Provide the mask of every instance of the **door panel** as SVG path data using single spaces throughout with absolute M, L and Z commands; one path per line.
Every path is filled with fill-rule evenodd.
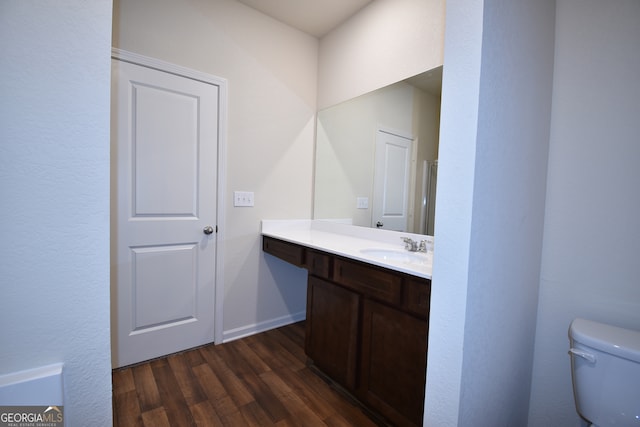
M 124 366 L 212 342 L 214 337 L 216 234 L 203 234 L 203 228 L 216 225 L 219 86 L 115 59 L 112 63 L 112 159 L 113 167 L 112 214 L 114 220 L 112 234 L 112 325 L 112 358 L 114 367 Z
M 134 331 L 139 332 L 151 328 L 161 328 L 171 327 L 179 323 L 196 320 L 197 316 L 196 304 L 197 298 L 197 247 L 194 243 L 190 245 L 145 247 L 141 248 L 131 248 L 133 277 L 132 287 L 134 303 L 133 312 L 135 316 L 134 321 Z
M 198 116 L 199 110 L 198 99 L 187 93 L 176 93 L 161 87 L 155 87 L 134 83 L 132 87 L 133 93 L 132 106 L 136 124 L 132 144 L 134 164 L 133 176 L 134 216 L 197 216 L 196 210 L 198 171 Z

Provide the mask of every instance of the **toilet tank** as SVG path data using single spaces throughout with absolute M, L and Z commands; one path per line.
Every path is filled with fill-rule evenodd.
M 640 332 L 582 319 L 575 319 L 571 324 L 569 331 L 573 387 L 577 411 L 584 418 L 597 426 L 628 426 L 640 427 Z

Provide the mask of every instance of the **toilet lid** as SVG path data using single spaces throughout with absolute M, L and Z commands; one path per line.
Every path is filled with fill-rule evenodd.
M 640 331 L 627 329 L 588 320 L 579 318 L 573 320 L 570 326 L 570 337 L 576 341 L 598 350 L 633 361 L 640 363 Z

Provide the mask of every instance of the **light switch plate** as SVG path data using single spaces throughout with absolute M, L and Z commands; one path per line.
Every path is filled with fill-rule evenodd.
M 234 207 L 254 207 L 254 193 L 246 191 L 234 191 Z
M 368 209 L 369 204 L 368 197 L 357 197 L 357 209 Z

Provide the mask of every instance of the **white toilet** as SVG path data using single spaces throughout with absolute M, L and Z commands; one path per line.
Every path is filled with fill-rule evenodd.
M 572 322 L 569 330 L 571 363 L 574 394 L 577 412 L 593 426 L 640 427 L 640 331 L 625 329 L 579 318 Z

